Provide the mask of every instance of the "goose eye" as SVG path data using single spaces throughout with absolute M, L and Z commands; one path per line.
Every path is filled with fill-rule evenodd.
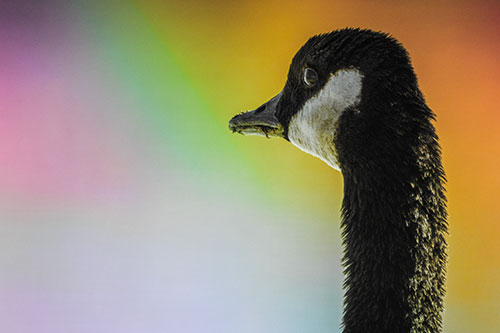
M 305 68 L 303 76 L 304 83 L 308 86 L 313 86 L 316 82 L 318 79 L 318 75 L 316 71 L 310 68 Z

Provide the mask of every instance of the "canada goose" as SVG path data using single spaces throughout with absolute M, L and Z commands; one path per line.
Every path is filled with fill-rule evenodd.
M 408 54 L 401 44 L 388 34 L 360 29 L 347 28 L 311 37 L 293 58 L 285 86 L 279 94 L 257 109 L 237 115 L 230 120 L 228 128 L 237 133 L 282 137 L 304 151 L 319 158 L 342 173 L 344 181 L 344 197 L 342 205 L 342 223 L 344 250 L 345 289 L 343 323 L 343 332 L 441 332 L 443 301 L 445 292 L 447 215 L 444 188 L 445 179 L 439 143 L 432 121 L 436 117 L 426 104 L 420 90 Z

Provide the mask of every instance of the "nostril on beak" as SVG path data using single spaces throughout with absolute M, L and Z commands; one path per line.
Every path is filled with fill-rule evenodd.
M 263 112 L 266 108 L 266 104 L 261 105 L 258 109 L 255 110 L 256 115 L 257 114 Z

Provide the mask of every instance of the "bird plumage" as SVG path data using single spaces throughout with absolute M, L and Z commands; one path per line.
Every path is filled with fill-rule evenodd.
M 292 60 L 285 88 L 278 96 L 255 111 L 233 117 L 229 128 L 240 133 L 261 132 L 285 138 L 303 150 L 322 159 L 342 172 L 344 180 L 344 197 L 342 207 L 342 223 L 344 250 L 345 291 L 343 325 L 344 332 L 441 332 L 446 262 L 446 200 L 444 192 L 445 179 L 438 139 L 432 121 L 435 116 L 428 106 L 418 86 L 417 79 L 406 50 L 393 38 L 384 33 L 358 29 L 343 29 L 312 37 L 297 53 Z

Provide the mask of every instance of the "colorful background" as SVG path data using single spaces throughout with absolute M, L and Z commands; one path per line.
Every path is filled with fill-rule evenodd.
M 498 332 L 500 325 L 500 175 L 500 64 L 500 4 L 496 1 L 254 1 L 131 1 L 91 1 L 1 0 L 0 5 L 0 332 L 339 332 L 342 308 L 342 278 L 339 221 L 342 192 L 342 175 L 283 141 L 233 135 L 227 129 L 228 118 L 240 111 L 255 108 L 282 89 L 291 57 L 310 35 L 346 26 L 363 27 L 390 32 L 409 49 L 425 97 L 438 117 L 437 127 L 443 148 L 449 200 L 449 265 L 444 332 Z

